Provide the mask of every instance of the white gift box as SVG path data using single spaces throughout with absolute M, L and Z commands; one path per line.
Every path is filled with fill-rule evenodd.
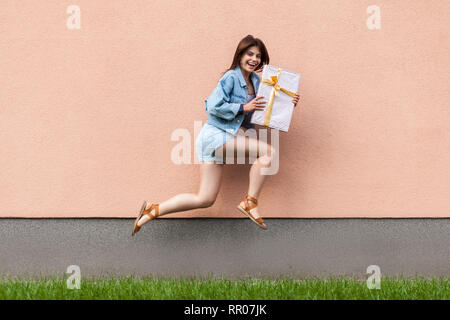
M 276 80 L 276 86 L 297 94 L 300 80 L 300 75 L 283 69 L 269 65 L 265 65 L 262 72 L 261 81 L 256 96 L 264 96 L 263 100 L 266 101 L 264 110 L 254 110 L 250 122 L 254 124 L 265 126 L 265 120 L 268 127 L 287 132 L 291 121 L 294 105 L 292 102 L 293 97 L 280 90 L 276 90 L 280 95 L 274 95 L 272 109 L 269 111 L 269 102 L 274 86 L 264 83 L 264 78 L 269 81 Z M 277 79 L 273 79 L 272 76 L 277 76 L 279 69 L 282 69 Z

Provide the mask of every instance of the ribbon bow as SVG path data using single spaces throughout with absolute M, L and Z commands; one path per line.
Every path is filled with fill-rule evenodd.
M 264 83 L 270 86 L 273 86 L 270 96 L 268 104 L 264 122 L 264 126 L 269 126 L 272 110 L 274 99 L 274 95 L 279 96 L 279 92 L 280 90 L 288 95 L 292 97 L 294 97 L 296 93 L 287 90 L 287 89 L 283 88 L 277 83 L 279 79 L 280 74 L 282 70 L 282 68 L 278 68 L 278 70 L 277 75 L 273 76 L 271 76 L 271 79 L 264 78 L 262 79 L 262 83 Z

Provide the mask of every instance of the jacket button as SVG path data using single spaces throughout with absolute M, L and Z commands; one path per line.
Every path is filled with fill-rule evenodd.
M 239 119 L 235 121 L 238 123 L 241 121 Z

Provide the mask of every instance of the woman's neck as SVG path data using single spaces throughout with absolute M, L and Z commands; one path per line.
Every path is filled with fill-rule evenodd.
M 247 71 L 241 69 L 242 74 L 244 78 L 247 82 L 250 81 L 251 76 L 251 72 L 247 72 Z

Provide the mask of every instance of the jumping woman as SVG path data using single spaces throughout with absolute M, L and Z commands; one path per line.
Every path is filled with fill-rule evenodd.
M 255 126 L 249 122 L 254 110 L 264 110 L 266 101 L 262 100 L 263 96 L 255 97 L 260 81 L 259 76 L 254 72 L 262 70 L 264 64 L 269 64 L 269 57 L 266 47 L 261 40 L 248 35 L 239 42 L 231 66 L 224 73 L 215 89 L 205 102 L 207 113 L 209 117 L 195 141 L 195 148 L 199 159 L 201 171 L 201 181 L 198 193 L 184 193 L 176 195 L 161 203 L 151 203 L 145 200 L 136 219 L 132 231 L 132 235 L 138 232 L 143 225 L 149 221 L 166 214 L 212 206 L 216 199 L 221 182 L 223 167 L 223 159 L 227 157 L 226 152 L 232 151 L 236 161 L 236 155 L 245 154 L 246 159 L 252 154 L 256 154 L 257 158 L 251 166 L 249 174 L 249 186 L 247 195 L 236 208 L 247 216 L 261 228 L 268 229 L 257 209 L 257 202 L 266 175 L 261 173 L 261 168 L 270 167 L 276 151 L 272 146 L 266 143 L 240 133 Z M 295 107 L 298 102 L 300 95 L 296 94 L 292 101 Z

